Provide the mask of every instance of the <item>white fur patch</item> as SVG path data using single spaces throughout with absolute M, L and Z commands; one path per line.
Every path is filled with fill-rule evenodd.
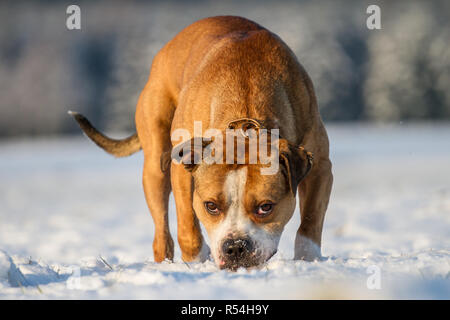
M 230 205 L 225 218 L 212 234 L 210 234 L 212 254 L 216 262 L 220 260 L 221 242 L 231 233 L 235 233 L 247 223 L 245 217 L 243 217 L 244 213 L 242 209 L 242 197 L 245 191 L 245 187 L 247 178 L 247 166 L 240 169 L 231 171 L 230 170 L 225 180 L 224 187 L 224 193 L 226 196 L 226 200 Z
M 301 260 L 312 261 L 317 260 L 322 258 L 321 252 L 321 248 L 314 242 L 310 239 L 301 235 L 297 234 L 295 241 L 295 252 L 294 259 L 297 260 Z
M 217 264 L 220 266 L 222 262 L 221 257 L 221 246 L 224 240 L 230 237 L 245 237 L 250 239 L 254 246 L 254 253 L 258 258 L 262 262 L 266 261 L 276 251 L 281 234 L 271 234 L 261 226 L 255 224 L 248 216 L 245 211 L 243 200 L 246 191 L 245 188 L 247 180 L 247 166 L 240 169 L 231 171 L 227 175 L 224 185 L 224 192 L 226 196 L 226 200 L 229 204 L 225 219 L 221 223 L 209 236 L 211 241 L 211 249 L 212 255 Z

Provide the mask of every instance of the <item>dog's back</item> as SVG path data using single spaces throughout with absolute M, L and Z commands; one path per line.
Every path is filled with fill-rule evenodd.
M 209 127 L 224 129 L 232 119 L 247 117 L 265 120 L 268 127 L 276 128 L 281 127 L 281 134 L 295 142 L 300 142 L 304 130 L 308 129 L 311 123 L 316 121 L 317 111 L 313 89 L 309 78 L 291 50 L 279 37 L 256 23 L 241 17 L 227 16 L 221 16 L 203 19 L 187 27 L 182 31 L 163 48 L 155 59 L 154 65 L 161 62 L 165 66 L 163 78 L 177 108 L 172 129 L 182 126 L 189 129 L 196 119 L 208 119 Z M 195 96 L 196 104 L 192 105 L 190 96 Z M 280 119 L 280 123 L 275 123 L 273 119 Z M 300 127 L 302 132 L 297 132 Z

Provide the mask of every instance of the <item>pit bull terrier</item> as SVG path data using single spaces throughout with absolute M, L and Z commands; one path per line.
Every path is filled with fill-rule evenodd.
M 117 157 L 128 156 L 142 149 L 144 153 L 143 184 L 146 200 L 155 225 L 153 248 L 155 261 L 173 260 L 174 245 L 169 231 L 168 214 L 168 198 L 172 190 L 176 202 L 178 233 L 178 240 L 184 262 L 205 261 L 211 254 L 219 268 L 234 270 L 240 267 L 247 268 L 263 264 L 275 253 L 284 227 L 295 211 L 297 189 L 300 197 L 301 223 L 295 238 L 294 259 L 314 260 L 321 257 L 321 234 L 333 179 L 329 157 L 328 137 L 319 113 L 312 82 L 292 51 L 279 37 L 256 23 L 241 17 L 219 16 L 204 19 L 194 23 L 183 30 L 164 46 L 154 58 L 148 82 L 139 97 L 135 117 L 137 133 L 123 140 L 110 139 L 98 131 L 80 114 L 71 112 L 86 135 L 107 152 Z M 279 138 L 266 143 L 278 142 L 275 155 L 279 161 L 279 170 L 272 174 L 261 174 L 264 163 L 213 163 L 209 161 L 193 162 L 196 148 L 183 148 L 188 144 L 192 147 L 195 139 L 204 138 L 205 132 L 211 129 L 223 131 L 237 125 L 244 134 L 243 128 L 277 130 Z M 182 129 L 191 134 L 175 143 L 173 134 Z M 211 250 L 202 236 L 199 221 L 204 225 L 209 237 Z M 180 156 L 179 161 L 170 161 L 174 154 Z M 201 123 L 201 131 L 194 128 L 195 123 Z M 209 144 L 202 143 L 200 152 Z M 220 153 L 220 143 L 215 143 Z

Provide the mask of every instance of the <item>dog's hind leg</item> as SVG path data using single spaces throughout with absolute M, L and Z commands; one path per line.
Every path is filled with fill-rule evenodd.
M 173 260 L 174 250 L 174 246 L 172 238 L 170 234 L 168 218 L 168 202 L 171 189 L 170 178 L 170 172 L 163 172 L 160 163 L 161 155 L 171 149 L 170 132 L 170 128 L 175 108 L 169 96 L 161 86 L 155 81 L 151 83 L 151 77 L 149 83 L 143 91 L 140 97 L 136 112 L 136 126 L 137 130 L 144 154 L 143 184 L 146 201 L 152 216 L 155 227 L 155 232 L 153 245 L 154 259 L 157 263 L 166 259 Z

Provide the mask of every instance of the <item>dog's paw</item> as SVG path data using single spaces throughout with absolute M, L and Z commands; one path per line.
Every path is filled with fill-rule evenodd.
M 203 241 L 201 250 L 196 258 L 196 262 L 202 262 L 202 263 L 208 260 L 210 256 L 210 249 L 208 245 Z
M 319 246 L 314 242 L 312 240 L 297 233 L 295 241 L 295 247 L 294 260 L 298 260 L 313 261 L 322 259 L 321 250 L 320 246 Z

